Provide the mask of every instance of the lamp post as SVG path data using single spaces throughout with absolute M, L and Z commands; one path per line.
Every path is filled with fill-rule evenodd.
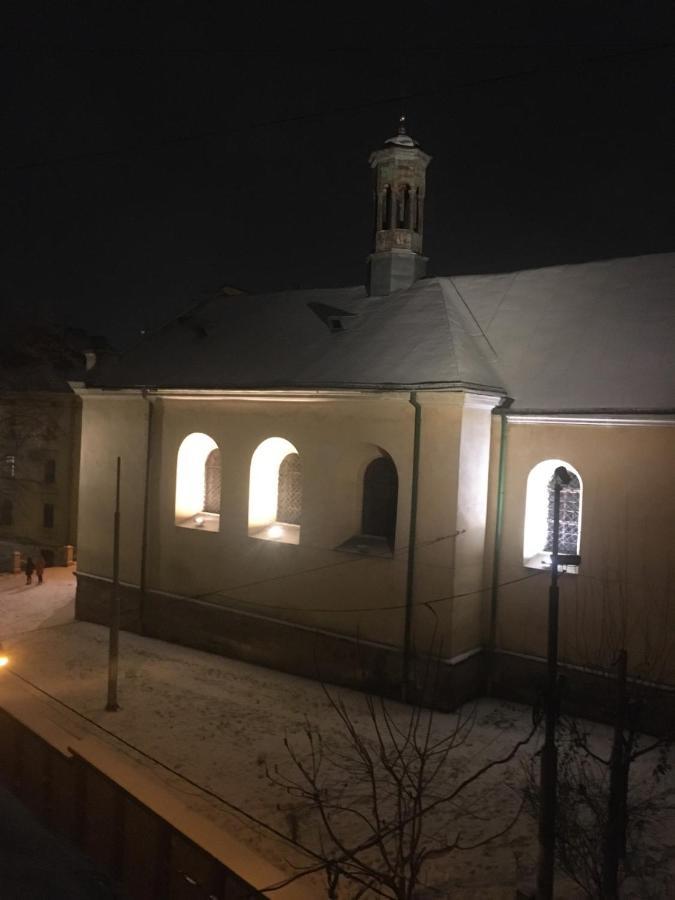
M 559 599 L 558 580 L 560 517 L 560 496 L 562 487 L 571 484 L 571 475 L 565 467 L 561 466 L 554 471 L 554 498 L 551 564 L 551 581 L 549 589 L 548 622 L 547 681 L 545 704 L 545 739 L 541 757 L 540 780 L 539 851 L 537 879 L 537 900 L 553 900 L 555 852 L 557 766 L 556 725 L 558 710 L 558 687 L 557 683 Z M 572 562 L 571 558 L 566 556 L 565 561 Z
M 120 612 L 119 579 L 119 548 L 120 526 L 120 500 L 121 458 L 117 456 L 116 471 L 116 495 L 113 532 L 113 573 L 111 591 L 109 621 L 109 649 L 108 672 L 108 687 L 106 711 L 115 711 L 119 710 L 117 693 L 118 681 Z

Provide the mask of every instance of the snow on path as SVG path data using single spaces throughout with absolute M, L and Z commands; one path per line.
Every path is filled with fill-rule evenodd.
M 120 642 L 119 712 L 105 713 L 108 633 L 104 627 L 82 622 L 58 625 L 59 619 L 72 615 L 72 582 L 55 576 L 49 583 L 29 593 L 0 580 L 0 635 L 16 634 L 8 643 L 15 671 L 164 764 L 277 829 L 288 832 L 290 814 L 298 824 L 300 841 L 313 842 L 316 824 L 280 787 L 270 784 L 265 769 L 277 765 L 289 770 L 283 739 L 301 740 L 307 721 L 319 726 L 327 742 L 337 745 L 343 735 L 320 683 L 183 647 L 122 632 Z M 532 873 L 536 858 L 536 824 L 524 815 L 503 839 L 478 850 L 456 853 L 435 865 L 430 874 L 444 892 L 428 896 L 494 900 L 513 896 L 514 885 Z M 466 743 L 452 754 L 447 787 L 488 760 L 506 755 L 514 744 L 528 733 L 531 721 L 529 708 L 484 699 L 476 705 L 476 723 Z M 160 770 L 158 774 L 198 811 L 265 855 L 273 864 L 288 870 L 289 847 L 176 777 Z M 500 769 L 461 803 L 467 828 L 498 830 L 519 800 L 515 792 L 522 780 L 523 753 L 508 769 Z M 362 694 L 332 687 L 331 693 L 344 699 L 363 732 L 369 730 Z M 456 716 L 437 714 L 434 727 L 440 736 L 453 727 Z M 403 727 L 409 708 L 393 703 L 389 706 L 396 721 Z M 134 754 L 94 727 L 78 723 L 126 753 Z M 316 882 L 317 900 L 325 895 L 322 882 Z M 574 890 L 563 888 L 559 897 L 576 897 Z M 33 621 L 39 630 L 26 630 Z

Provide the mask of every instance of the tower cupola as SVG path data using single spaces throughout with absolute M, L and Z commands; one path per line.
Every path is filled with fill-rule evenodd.
M 384 295 L 409 287 L 412 283 L 426 274 L 427 258 L 422 255 L 423 224 L 426 170 L 431 158 L 419 148 L 418 142 L 406 133 L 405 117 L 401 115 L 397 134 L 386 141 L 384 148 L 373 152 L 369 159 L 375 175 L 375 249 L 368 259 L 368 294 L 373 295 Z

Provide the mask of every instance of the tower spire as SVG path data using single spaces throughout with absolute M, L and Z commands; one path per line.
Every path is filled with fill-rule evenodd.
M 370 163 L 375 172 L 375 247 L 369 258 L 368 291 L 370 295 L 384 295 L 406 288 L 425 275 L 427 259 L 422 254 L 423 218 L 425 192 L 426 170 L 431 158 L 419 148 L 418 143 L 407 132 L 406 114 L 402 111 L 399 117 L 397 134 L 385 141 L 384 148 L 371 154 Z

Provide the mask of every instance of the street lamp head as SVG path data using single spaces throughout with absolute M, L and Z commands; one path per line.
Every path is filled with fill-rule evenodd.
M 571 481 L 572 475 L 564 466 L 560 466 L 555 469 L 554 476 L 555 481 L 562 485 L 569 485 Z

